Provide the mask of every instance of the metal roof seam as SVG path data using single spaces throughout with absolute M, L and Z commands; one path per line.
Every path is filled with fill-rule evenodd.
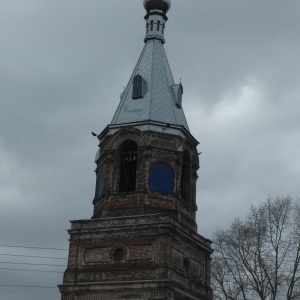
M 162 54 L 164 61 L 165 59 L 164 67 L 166 75 L 168 81 L 168 85 L 169 91 L 171 95 L 172 106 L 171 106 L 173 111 L 175 123 L 177 126 L 178 124 L 175 111 L 174 109 L 176 109 L 175 106 L 173 95 L 173 93 L 171 89 L 172 84 L 174 84 L 174 79 L 171 71 L 170 73 L 172 82 L 169 82 L 167 72 L 167 67 L 168 67 L 170 71 L 170 65 L 169 65 L 167 57 L 163 45 L 162 48 Z
M 118 120 L 122 109 L 125 104 L 128 94 L 129 93 L 133 78 L 136 73 L 136 72 L 141 61 L 144 55 L 144 53 L 146 49 L 146 45 L 145 44 L 141 53 L 137 63 L 128 82 L 124 92 L 118 106 L 113 118 L 111 122 L 111 124 L 115 123 L 116 125 L 118 122 Z

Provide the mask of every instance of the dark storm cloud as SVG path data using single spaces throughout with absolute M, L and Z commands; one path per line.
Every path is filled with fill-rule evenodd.
M 120 94 L 126 85 L 143 46 L 145 28 L 142 1 L 80 1 L 12 0 L 0 2 L 1 32 L 0 87 L 0 225 L 1 244 L 62 248 L 68 248 L 68 219 L 90 218 L 92 214 L 92 203 L 95 180 L 93 159 L 97 149 L 97 140 L 91 136 L 90 131 L 100 133 L 110 121 L 118 104 Z M 236 216 L 244 214 L 252 203 L 259 203 L 269 194 L 299 196 L 299 129 L 300 62 L 297 55 L 300 51 L 298 14 L 300 5 L 297 1 L 276 1 L 269 2 L 232 0 L 226 1 L 173 0 L 166 29 L 166 51 L 176 81 L 182 80 L 184 88 L 184 108 L 192 134 L 201 142 L 199 147 L 201 166 L 198 183 L 198 214 L 199 232 L 209 238 L 215 226 L 223 227 Z M 38 285 L 54 285 L 62 282 L 62 274 L 47 273 L 42 274 L 0 270 L 0 283 L 5 284 Z M 1 296 L 7 300 L 24 299 L 59 299 L 58 290 L 0 288 Z M 20 252 L 30 254 L 30 250 Z M 59 254 L 49 251 L 54 256 Z
M 278 1 L 270 2 L 249 1 L 245 2 L 237 1 L 209 1 L 209 3 L 196 3 L 191 1 L 195 6 L 191 9 L 185 6 L 185 3 L 179 2 L 180 8 L 171 22 L 180 22 L 183 26 L 178 26 L 179 30 L 169 34 L 186 37 L 184 41 L 180 37 L 179 49 L 182 55 L 186 57 L 186 50 L 188 46 L 191 60 L 198 62 L 192 66 L 185 63 L 186 59 L 177 59 L 178 63 L 174 66 L 180 72 L 185 71 L 189 77 L 183 80 L 193 80 L 193 90 L 206 98 L 210 99 L 209 105 L 213 104 L 225 93 L 235 90 L 252 76 L 266 84 L 279 88 L 283 85 L 294 84 L 299 76 L 295 77 L 298 73 L 299 62 L 294 60 L 299 49 L 298 36 L 299 20 L 298 16 L 299 4 L 295 1 L 286 2 Z M 188 15 L 192 22 L 187 26 L 179 21 L 183 15 Z M 169 38 L 168 45 L 178 43 L 178 38 Z M 172 57 L 177 54 L 173 52 Z M 194 76 L 195 72 L 199 76 Z M 287 79 L 282 81 L 282 77 Z

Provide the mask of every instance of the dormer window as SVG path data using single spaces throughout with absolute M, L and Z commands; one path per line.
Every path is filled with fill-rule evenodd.
M 173 85 L 172 87 L 174 94 L 174 101 L 176 106 L 180 109 L 182 106 L 182 102 L 183 88 L 181 83 L 179 84 Z
M 136 75 L 133 80 L 133 87 L 132 98 L 136 99 L 138 98 L 142 98 L 143 96 L 143 79 L 141 75 Z

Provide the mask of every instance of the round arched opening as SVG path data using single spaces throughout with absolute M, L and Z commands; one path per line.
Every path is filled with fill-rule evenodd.
M 113 255 L 113 259 L 118 262 L 123 260 L 125 256 L 125 252 L 124 249 L 120 248 L 116 248 L 118 249 L 114 250 Z
M 120 192 L 131 192 L 136 190 L 136 175 L 137 165 L 138 151 L 138 147 L 136 143 L 131 140 L 124 143 L 121 148 L 120 155 Z

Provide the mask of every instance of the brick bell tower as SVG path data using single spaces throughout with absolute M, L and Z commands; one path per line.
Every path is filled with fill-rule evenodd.
M 147 12 L 145 45 L 127 86 L 121 97 L 121 101 L 111 122 L 98 137 L 100 149 L 96 156 L 96 187 L 93 218 L 86 220 L 71 221 L 69 257 L 63 283 L 59 286 L 63 300 L 121 300 L 136 299 L 141 300 L 168 299 L 173 300 L 212 299 L 210 284 L 210 268 L 211 242 L 197 233 L 196 217 L 196 183 L 199 164 L 197 149 L 198 143 L 189 130 L 182 107 L 183 88 L 181 84 L 175 84 L 171 72 L 163 46 L 165 25 L 168 19 L 166 14 L 170 7 L 170 0 L 144 0 L 144 6 Z

